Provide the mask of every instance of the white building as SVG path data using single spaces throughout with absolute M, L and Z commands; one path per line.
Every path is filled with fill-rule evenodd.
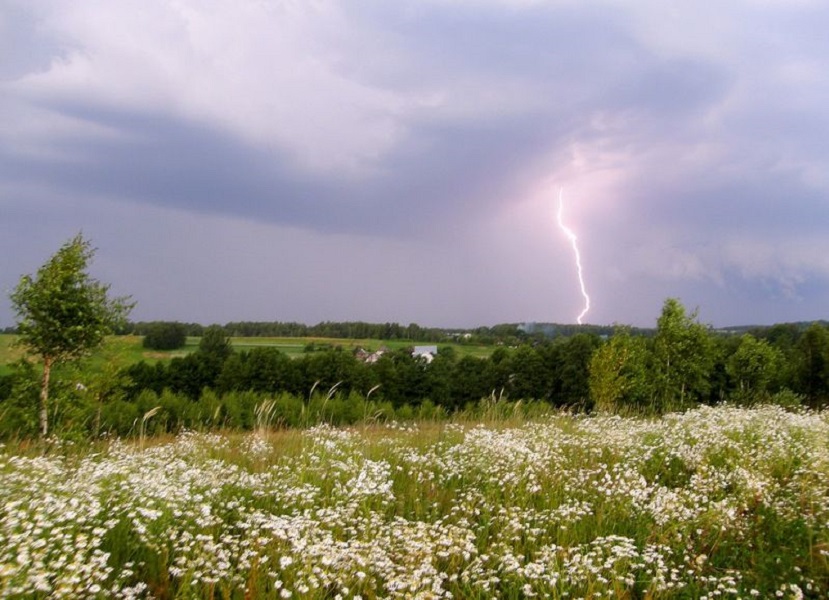
M 424 359 L 427 364 L 431 362 L 437 354 L 438 350 L 436 345 L 429 345 L 425 346 L 414 346 L 412 353 L 412 356 L 417 358 L 420 357 Z

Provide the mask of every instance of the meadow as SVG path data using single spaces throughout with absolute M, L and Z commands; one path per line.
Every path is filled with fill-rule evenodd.
M 241 351 L 264 347 L 273 347 L 293 358 L 304 355 L 308 346 L 313 345 L 319 349 L 334 347 L 338 347 L 351 351 L 360 347 L 371 352 L 383 347 L 393 350 L 421 344 L 406 340 L 350 339 L 342 338 L 300 337 L 231 337 L 230 341 L 234 350 Z M 90 359 L 90 365 L 93 369 L 98 368 L 105 364 L 120 367 L 126 366 L 143 360 L 150 363 L 165 361 L 188 354 L 197 350 L 201 338 L 188 336 L 186 345 L 182 348 L 168 351 L 148 350 L 142 346 L 143 337 L 134 335 L 109 336 L 102 348 L 98 349 Z M 11 364 L 24 356 L 23 350 L 14 344 L 17 336 L 10 334 L 0 334 L 0 376 L 10 373 L 12 369 Z M 473 345 L 450 343 L 439 346 L 454 348 L 458 356 L 488 357 L 496 347 L 485 345 Z
M 505 418 L 480 421 L 396 423 L 227 434 L 185 432 L 175 437 L 77 447 L 67 443 L 0 447 L 0 597 L 113 598 L 693 598 L 820 598 L 829 591 L 829 413 L 721 406 L 649 419 L 557 413 L 538 419 Z

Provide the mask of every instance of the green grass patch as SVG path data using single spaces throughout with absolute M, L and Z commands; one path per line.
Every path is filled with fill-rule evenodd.
M 305 355 L 307 346 L 312 345 L 318 349 L 339 348 L 351 351 L 361 348 L 371 352 L 383 348 L 394 350 L 422 344 L 408 340 L 387 340 L 305 337 L 301 338 L 281 337 L 233 337 L 230 342 L 235 350 L 242 351 L 265 347 L 273 347 L 294 358 Z M 200 337 L 188 337 L 185 347 L 170 351 L 148 350 L 142 346 L 142 336 L 109 336 L 103 347 L 90 356 L 89 365 L 98 370 L 105 364 L 109 365 L 126 366 L 143 360 L 152 363 L 159 361 L 168 361 L 175 357 L 185 356 L 198 348 Z M 0 334 L 0 375 L 8 374 L 11 370 L 10 364 L 25 356 L 24 350 L 13 343 L 17 340 L 17 335 L 7 334 Z M 489 356 L 496 346 L 451 344 L 438 344 L 439 348 L 447 346 L 453 348 L 459 357 L 468 355 L 484 358 Z

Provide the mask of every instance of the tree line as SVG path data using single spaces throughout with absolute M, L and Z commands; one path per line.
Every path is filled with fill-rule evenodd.
M 371 323 L 359 321 L 340 322 L 326 321 L 314 325 L 292 322 L 239 321 L 218 325 L 229 337 L 316 337 L 348 339 L 409 340 L 416 342 L 440 342 L 456 338 L 468 331 L 423 327 L 415 323 L 404 325 L 397 323 Z M 172 322 L 160 321 L 125 323 L 115 333 L 145 336 L 150 335 L 161 327 L 169 326 Z M 174 323 L 184 330 L 185 336 L 201 337 L 205 329 L 203 325 L 196 323 Z M 518 324 L 508 326 L 512 336 L 521 336 Z M 492 328 L 480 328 L 476 335 L 493 335 Z
M 217 393 L 252 391 L 274 394 L 286 392 L 303 398 L 335 387 L 338 394 L 373 394 L 397 407 L 429 400 L 451 412 L 488 397 L 541 402 L 577 410 L 614 410 L 654 413 L 725 401 L 748 404 L 773 400 L 777 394 L 818 408 L 829 400 L 829 328 L 817 323 L 803 330 L 793 326 L 781 325 L 738 336 L 719 335 L 697 321 L 676 298 L 666 300 L 653 336 L 638 335 L 621 326 L 610 338 L 587 333 L 548 340 L 535 340 L 510 348 L 498 346 L 488 358 L 461 356 L 450 346 L 441 347 L 430 362 L 414 355 L 410 348 L 384 352 L 375 363 L 364 362 L 354 352 L 340 348 L 325 349 L 293 359 L 275 348 L 264 347 L 235 352 L 222 328 L 207 328 L 198 351 L 163 364 L 140 362 L 126 368 L 123 374 L 130 382 L 126 397 L 133 398 L 145 389 L 160 394 L 166 389 L 197 402 L 205 388 Z
M 271 346 L 235 351 L 221 326 L 205 328 L 197 351 L 165 362 L 139 362 L 111 373 L 93 376 L 73 369 L 65 373 L 57 385 L 58 417 L 85 435 L 106 430 L 123 436 L 135 431 L 144 414 L 159 407 L 151 429 L 156 432 L 208 427 L 251 428 L 257 424 L 257 411 L 271 403 L 270 424 L 291 427 L 321 420 L 342 425 L 370 418 L 412 418 L 475 411 L 492 404 L 519 404 L 531 410 L 611 411 L 624 414 L 656 414 L 726 401 L 742 405 L 766 402 L 822 408 L 829 400 L 829 327 L 816 323 L 805 329 L 785 324 L 740 335 L 720 335 L 702 324 L 675 299 L 667 299 L 653 335 L 644 336 L 621 327 L 609 338 L 586 333 L 544 341 L 533 340 L 513 348 L 500 346 L 487 358 L 459 355 L 451 346 L 441 347 L 430 363 L 407 348 L 387 351 L 374 363 L 366 362 L 349 349 L 331 348 L 293 358 Z M 32 366 L 0 379 L 0 406 L 5 413 L 3 435 L 33 433 L 37 387 Z
M 267 321 L 239 321 L 218 325 L 229 337 L 315 337 L 345 339 L 401 340 L 426 343 L 495 344 L 515 345 L 531 340 L 541 340 L 572 336 L 578 333 L 590 333 L 603 336 L 611 335 L 615 327 L 606 325 L 539 323 L 507 323 L 469 328 L 446 328 L 424 327 L 415 323 L 404 325 L 392 322 L 374 323 L 359 321 L 347 321 L 343 322 L 325 321 L 312 325 L 295 322 Z M 118 335 L 135 335 L 154 338 L 161 330 L 175 328 L 183 333 L 183 337 L 201 337 L 207 326 L 193 322 L 160 321 L 141 321 L 120 323 L 113 332 Z M 633 329 L 636 333 L 645 335 L 652 334 L 652 329 Z M 15 333 L 17 328 L 7 328 L 4 332 Z
M 619 327 L 609 336 L 590 331 L 554 338 L 524 330 L 514 346 L 499 345 L 487 359 L 458 355 L 451 346 L 441 347 L 431 361 L 406 349 L 388 351 L 371 363 L 342 348 L 327 348 L 293 359 L 273 347 L 234 351 L 226 325 L 202 328 L 197 352 L 165 362 L 141 362 L 119 369 L 109 365 L 100 370 L 85 369 L 77 360 L 102 343 L 103 336 L 121 326 L 132 305 L 128 298 L 108 298 L 108 289 L 84 272 L 93 252 L 87 241 L 77 235 L 32 277 L 24 276 L 12 295 L 21 343 L 40 360 L 40 368 L 23 359 L 11 374 L 0 379 L 0 437 L 46 435 L 53 423 L 61 424 L 59 430 L 77 435 L 128 434 L 152 417 L 156 432 L 203 427 L 248 428 L 265 420 L 272 424 L 301 425 L 321 420 L 337 423 L 351 423 L 369 418 L 401 418 L 444 415 L 514 402 L 528 409 L 564 408 L 575 411 L 610 411 L 627 414 L 655 414 L 726 401 L 747 405 L 761 402 L 822 407 L 829 401 L 829 328 L 822 324 L 773 326 L 738 335 L 724 335 L 700 323 L 695 312 L 689 313 L 678 299 L 667 298 L 654 330 L 645 332 Z M 493 334 L 507 337 L 510 330 L 502 326 Z M 173 327 L 180 339 L 187 326 Z

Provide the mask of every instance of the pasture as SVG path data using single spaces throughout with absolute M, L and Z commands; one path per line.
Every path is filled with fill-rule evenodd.
M 308 337 L 295 338 L 289 337 L 231 337 L 231 344 L 234 350 L 241 351 L 264 347 L 273 347 L 292 357 L 297 357 L 303 355 L 307 346 L 312 343 L 318 348 L 339 347 L 349 351 L 359 348 L 374 351 L 382 347 L 392 350 L 414 346 L 422 343 L 408 340 L 386 340 Z M 199 337 L 188 337 L 185 348 L 169 351 L 148 350 L 142 347 L 142 336 L 124 335 L 122 336 L 109 336 L 101 349 L 95 352 L 89 361 L 92 368 L 100 368 L 104 365 L 123 367 L 143 360 L 148 362 L 167 361 L 178 356 L 183 356 L 198 349 Z M 18 336 L 10 334 L 0 334 L 0 376 L 9 373 L 11 369 L 9 365 L 24 356 L 22 349 L 13 345 Z M 487 357 L 493 352 L 494 346 L 447 343 L 438 347 L 453 347 L 459 356 L 470 355 L 480 357 Z
M 788 412 L 776 407 L 740 409 L 723 406 L 650 419 L 555 414 L 540 420 L 391 424 L 339 429 L 323 426 L 303 431 L 259 431 L 247 434 L 188 433 L 143 444 L 113 443 L 88 449 L 57 445 L 47 448 L 0 448 L 0 597 L 243 598 L 821 598 L 829 591 L 829 419 L 827 412 Z
M 93 369 L 100 369 L 105 365 L 109 365 L 116 369 L 143 360 L 150 362 L 155 362 L 159 360 L 169 360 L 176 356 L 182 356 L 195 350 L 198 346 L 198 338 L 188 338 L 187 344 L 184 348 L 172 351 L 160 351 L 148 350 L 142 347 L 142 337 L 127 335 L 125 336 L 109 336 L 104 345 L 85 361 Z M 15 345 L 17 335 L 7 334 L 0 334 L 0 376 L 11 372 L 11 364 L 25 356 L 23 349 Z

